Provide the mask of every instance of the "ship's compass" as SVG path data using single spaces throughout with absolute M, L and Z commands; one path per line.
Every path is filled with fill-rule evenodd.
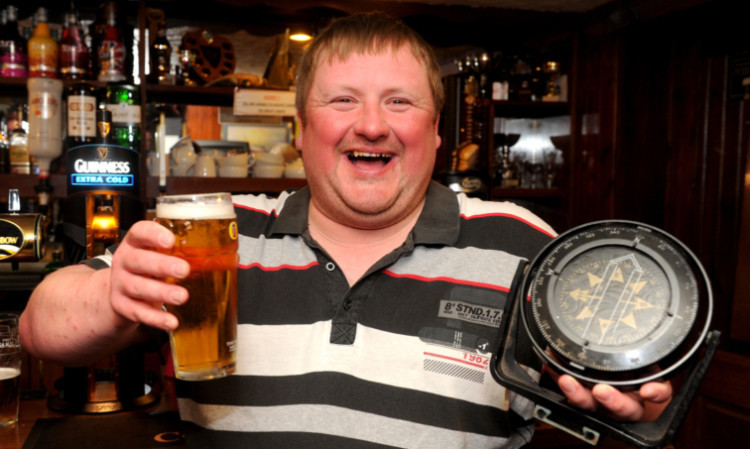
M 713 308 L 711 288 L 705 271 L 695 256 L 678 240 L 661 230 L 641 223 L 620 220 L 588 223 L 560 235 L 544 248 L 527 267 L 521 281 L 515 287 L 508 311 L 510 318 L 493 365 L 495 377 L 499 382 L 537 402 L 535 416 L 595 444 L 602 434 L 608 434 L 639 447 L 659 447 L 669 442 L 684 415 L 718 343 L 719 332 L 708 332 Z M 688 373 L 668 408 L 657 422 L 639 424 L 614 422 L 569 406 L 561 395 L 538 385 L 526 375 L 516 359 L 515 339 L 528 337 L 538 357 L 555 371 L 572 375 L 585 384 L 606 383 L 622 389 L 636 388 L 648 381 L 666 379 L 684 372 Z

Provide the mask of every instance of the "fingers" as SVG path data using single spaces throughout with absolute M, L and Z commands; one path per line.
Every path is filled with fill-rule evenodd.
M 641 398 L 647 401 L 658 403 L 664 403 L 671 400 L 673 392 L 672 386 L 670 382 L 651 382 L 643 385 L 639 391 Z
M 163 226 L 155 222 L 143 220 L 134 224 L 128 231 L 123 242 L 127 242 L 131 246 L 140 248 L 163 249 L 171 248 L 174 244 L 175 238 L 172 232 Z
M 113 309 L 128 320 L 170 331 L 178 326 L 177 319 L 171 314 L 161 310 L 162 304 L 182 305 L 188 298 L 188 291 L 182 287 L 166 283 L 162 279 L 169 278 L 182 279 L 188 275 L 190 268 L 188 263 L 182 259 L 154 251 L 170 249 L 174 242 L 174 236 L 169 230 L 154 222 L 143 221 L 133 225 L 113 256 L 110 284 L 110 298 Z
M 586 388 L 571 376 L 565 374 L 558 377 L 558 385 L 567 398 L 570 404 L 588 411 L 601 411 L 610 415 L 619 420 L 628 421 L 647 421 L 655 419 L 660 413 L 672 397 L 672 388 L 670 382 L 652 382 L 645 384 L 636 392 L 623 392 L 609 385 L 603 384 L 597 384 L 591 389 Z
M 592 411 L 596 411 L 596 402 L 591 391 L 585 388 L 575 379 L 572 376 L 565 374 L 559 376 L 557 381 L 560 388 L 568 399 L 571 404 L 585 410 Z
M 598 384 L 593 387 L 592 392 L 594 399 L 613 415 L 616 419 L 627 421 L 639 421 L 643 415 L 644 409 L 643 403 L 637 395 L 627 394 L 620 391 L 611 386 L 603 384 Z
M 131 321 L 141 323 L 151 327 L 158 328 L 167 331 L 173 330 L 177 328 L 179 323 L 176 317 L 170 313 L 161 310 L 148 303 L 129 300 L 120 302 L 120 313 Z

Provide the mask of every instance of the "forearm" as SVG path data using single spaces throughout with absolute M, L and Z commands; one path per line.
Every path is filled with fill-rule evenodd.
M 20 319 L 20 336 L 22 347 L 32 355 L 41 359 L 70 366 L 89 364 L 102 357 L 125 347 L 143 338 L 138 324 L 126 319 L 113 310 L 109 299 L 110 285 L 109 269 L 95 270 L 83 265 L 76 265 L 64 268 L 48 276 L 34 291 Z

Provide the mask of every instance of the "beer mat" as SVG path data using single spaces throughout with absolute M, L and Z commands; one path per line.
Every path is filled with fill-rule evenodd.
M 185 444 L 181 434 L 181 424 L 177 412 L 150 413 L 131 413 L 101 416 L 81 415 L 59 418 L 43 418 L 36 421 L 22 449 L 68 449 L 72 448 L 85 449 L 140 449 L 185 448 Z

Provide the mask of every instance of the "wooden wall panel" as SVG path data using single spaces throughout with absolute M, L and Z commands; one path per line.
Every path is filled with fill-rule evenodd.
M 617 140 L 617 171 L 615 175 L 615 209 L 620 217 L 663 227 L 664 215 L 667 161 L 669 157 L 668 136 L 668 87 L 669 59 L 664 57 L 669 53 L 669 42 L 663 39 L 654 39 L 651 29 L 637 25 L 621 32 L 622 48 L 622 73 L 620 91 Z
M 701 27 L 708 14 L 732 14 L 724 9 L 697 9 L 633 24 L 605 35 L 591 33 L 579 39 L 578 115 L 583 126 L 575 151 L 571 186 L 572 220 L 580 222 L 608 218 L 630 219 L 658 226 L 673 234 L 695 252 L 706 268 L 713 283 L 718 302 L 716 325 L 723 331 L 727 330 L 733 294 L 743 181 L 747 144 L 745 101 L 728 98 L 729 54 L 735 46 L 734 34 Z M 587 132 L 587 122 L 593 116 L 597 121 L 597 133 Z
M 618 57 L 619 51 L 616 38 L 604 36 L 588 36 L 584 35 L 580 38 L 577 76 L 575 81 L 576 89 L 576 122 L 580 124 L 571 162 L 570 191 L 571 225 L 575 225 L 606 218 L 613 218 L 613 187 L 611 182 L 616 168 L 613 160 L 616 111 L 618 68 Z
M 742 206 L 738 247 L 738 257 L 736 270 L 735 293 L 732 308 L 730 329 L 728 337 L 744 341 L 750 341 L 750 295 L 750 155 L 748 161 L 737 165 L 746 168 L 744 174 L 744 194 Z M 747 151 L 750 153 L 750 146 Z
M 714 318 L 711 326 L 722 331 L 724 349 L 712 366 L 682 428 L 675 448 L 689 449 L 728 447 L 744 438 L 744 428 L 750 420 L 750 404 L 744 399 L 750 358 L 746 355 L 750 339 L 737 338 L 750 320 L 750 295 L 734 290 L 749 273 L 737 268 L 739 247 L 750 248 L 750 242 L 740 240 L 740 232 L 750 225 L 742 216 L 743 192 L 750 180 L 748 122 L 750 101 L 730 97 L 732 56 L 742 50 L 750 50 L 739 11 L 722 2 L 709 2 L 702 6 L 662 16 L 630 22 L 604 35 L 590 34 L 580 39 L 579 116 L 598 112 L 600 133 L 595 138 L 583 135 L 574 153 L 579 157 L 573 168 L 573 218 L 625 218 L 656 225 L 675 235 L 700 258 L 712 282 L 714 297 Z M 602 67 L 616 86 L 603 84 Z M 639 1 L 621 3 L 632 6 Z M 729 333 L 731 322 L 736 332 Z M 607 27 L 590 28 L 599 31 Z M 744 316 L 732 316 L 733 311 Z

